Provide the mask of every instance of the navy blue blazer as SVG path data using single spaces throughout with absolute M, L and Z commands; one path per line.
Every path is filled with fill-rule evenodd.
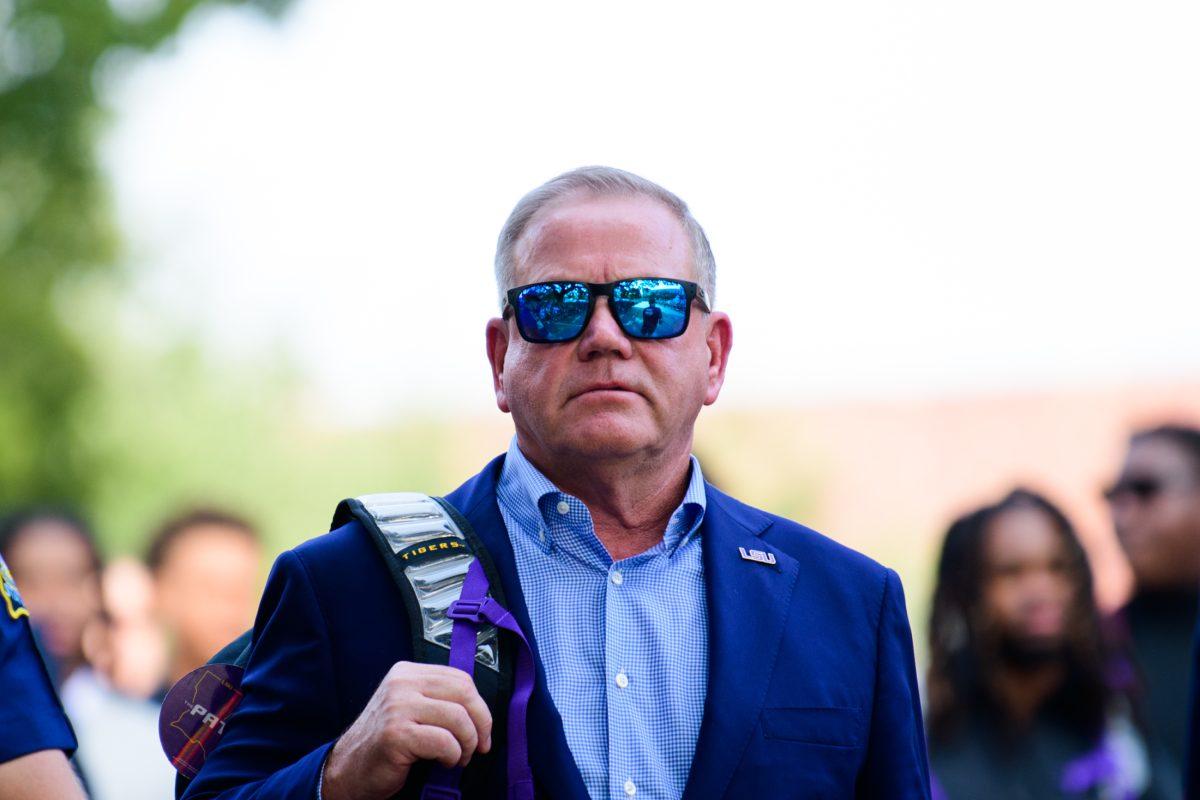
M 740 503 L 709 485 L 701 537 L 709 607 L 710 674 L 701 730 L 683 800 L 730 798 L 929 798 L 928 769 L 910 632 L 900 581 L 893 571 L 807 528 Z M 283 552 L 272 570 L 258 614 L 244 684 L 245 696 L 221 739 L 185 795 L 186 800 L 314 800 L 323 758 L 338 736 L 354 721 L 394 662 L 411 658 L 411 636 L 401 597 L 374 545 L 356 522 Z M 447 497 L 468 519 L 494 559 L 511 610 L 532 642 L 532 627 L 494 491 L 503 456 Z M 540 797 L 588 800 L 540 667 L 528 719 L 532 765 Z M 505 793 L 503 736 L 498 736 L 476 785 L 463 796 L 502 799 Z M 774 567 L 742 559 L 738 547 L 774 553 Z M 417 773 L 400 797 L 418 797 Z

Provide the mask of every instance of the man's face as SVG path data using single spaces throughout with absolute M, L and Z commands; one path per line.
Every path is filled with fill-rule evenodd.
M 9 564 L 25 602 L 49 650 L 56 658 L 71 661 L 82 657 L 82 640 L 85 627 L 91 618 L 99 613 L 101 606 L 100 584 L 90 548 L 72 527 L 58 520 L 41 520 L 29 524 L 19 533 L 10 550 Z
M 253 621 L 258 596 L 260 553 L 259 546 L 240 531 L 214 524 L 196 526 L 181 534 L 169 547 L 155 577 L 159 614 L 183 652 L 194 657 L 208 658 L 247 629 Z
M 565 343 L 535 344 L 520 338 L 514 319 L 494 319 L 488 323 L 487 340 L 498 406 L 513 415 L 519 441 L 528 456 L 542 464 L 583 459 L 621 459 L 638 453 L 690 452 L 694 420 L 702 406 L 716 401 L 722 382 L 732 336 L 728 318 L 720 313 L 704 314 L 694 302 L 687 331 L 679 337 L 657 341 L 632 339 L 623 333 L 609 311 L 608 298 L 600 297 L 586 329 L 578 339 Z M 578 195 L 560 201 L 536 215 L 516 245 L 517 285 L 556 279 L 603 283 L 634 277 L 660 277 L 695 281 L 689 241 L 680 223 L 667 208 L 649 198 Z
M 1065 639 L 1068 616 L 1073 602 L 1074 589 L 1070 575 L 1069 553 L 1052 520 L 1041 509 L 1017 507 L 1002 512 L 989 523 L 984 550 L 984 580 L 982 608 L 986 626 L 1015 653 L 1025 656 L 1051 655 L 1059 652 Z
M 1130 487 L 1111 496 L 1111 508 L 1117 536 L 1128 558 L 1139 588 L 1192 588 L 1200 578 L 1200 478 L 1186 452 L 1172 441 L 1151 436 L 1133 441 L 1116 486 Z

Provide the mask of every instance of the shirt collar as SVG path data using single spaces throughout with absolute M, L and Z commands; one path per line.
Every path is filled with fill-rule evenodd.
M 544 551 L 553 549 L 552 528 L 557 527 L 554 513 L 560 508 L 573 507 L 587 513 L 584 504 L 573 496 L 562 492 L 530 462 L 520 449 L 515 436 L 511 440 L 497 486 L 498 500 L 517 522 L 522 534 L 532 537 Z M 706 489 L 700 462 L 695 455 L 690 455 L 689 479 L 683 500 L 673 513 L 664 532 L 664 548 L 669 555 L 698 532 L 706 510 Z M 587 518 L 590 527 L 590 514 Z

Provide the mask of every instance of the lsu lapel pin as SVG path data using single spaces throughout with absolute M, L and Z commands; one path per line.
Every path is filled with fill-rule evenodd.
M 743 547 L 738 547 L 742 559 L 749 561 L 766 565 L 776 565 L 776 560 L 775 555 L 761 550 L 753 549 L 748 551 Z

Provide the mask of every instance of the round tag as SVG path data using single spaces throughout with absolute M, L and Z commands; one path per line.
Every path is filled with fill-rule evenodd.
M 161 707 L 159 721 L 160 741 L 167 757 L 178 772 L 188 778 L 194 777 L 205 760 L 224 734 L 226 723 L 243 696 L 239 688 L 245 671 L 242 667 L 225 664 L 209 664 L 196 669 L 177 682 L 167 695 Z

